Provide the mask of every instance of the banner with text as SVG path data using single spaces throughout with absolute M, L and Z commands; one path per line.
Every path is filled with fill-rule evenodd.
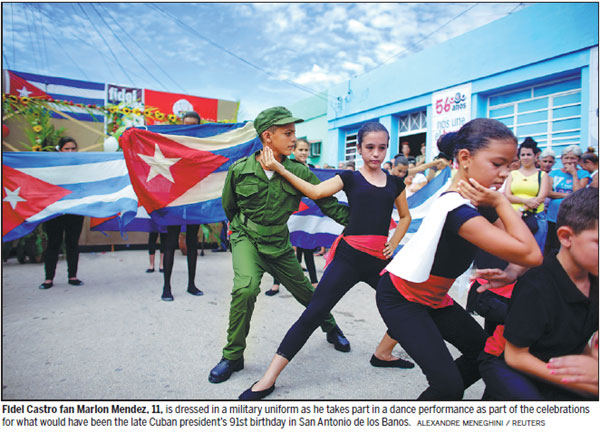
M 436 144 L 439 137 L 448 132 L 457 131 L 463 125 L 471 120 L 471 83 L 454 87 L 433 93 L 432 100 L 432 109 L 433 113 L 431 122 L 432 128 L 430 136 L 430 146 L 433 150 L 432 154 L 437 155 L 439 151 Z

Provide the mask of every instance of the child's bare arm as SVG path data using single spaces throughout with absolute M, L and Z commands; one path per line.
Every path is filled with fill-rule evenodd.
M 261 151 L 260 161 L 261 165 L 266 169 L 275 171 L 287 181 L 295 188 L 307 197 L 314 200 L 326 197 L 332 196 L 343 188 L 343 183 L 340 177 L 337 175 L 318 184 L 313 184 L 302 179 L 290 172 L 278 161 L 274 158 L 272 150 L 267 146 Z
M 565 376 L 558 374 L 552 374 L 550 369 L 547 367 L 545 362 L 532 355 L 529 351 L 529 347 L 518 347 L 507 341 L 504 354 L 506 363 L 511 367 L 526 374 L 581 394 L 588 395 L 598 395 L 598 386 L 586 383 L 576 382 L 564 382 L 563 379 Z
M 469 182 L 459 181 L 458 190 L 461 195 L 472 202 L 476 206 L 493 206 L 505 228 L 505 231 L 492 224 L 483 217 L 472 218 L 463 224 L 459 230 L 458 234 L 476 246 L 491 254 L 509 262 L 528 267 L 535 267 L 542 263 L 543 257 L 535 239 L 519 215 L 512 207 L 504 195 L 498 192 L 482 186 L 473 179 Z

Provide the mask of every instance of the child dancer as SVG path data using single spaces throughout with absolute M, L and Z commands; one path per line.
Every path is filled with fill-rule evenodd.
M 542 262 L 542 256 L 533 236 L 504 195 L 491 187 L 500 188 L 508 174 L 508 166 L 516 155 L 517 143 L 513 134 L 503 123 L 488 119 L 474 119 L 463 126 L 449 144 L 453 149 L 439 149 L 457 160 L 459 168 L 449 189 L 434 203 L 434 207 L 423 221 L 419 230 L 386 268 L 388 272 L 379 281 L 376 298 L 379 310 L 388 328 L 389 335 L 398 341 L 407 352 L 419 365 L 430 385 L 418 398 L 428 400 L 461 399 L 465 389 L 480 378 L 476 359 L 484 346 L 487 334 L 467 312 L 450 298 L 447 293 L 455 279 L 469 268 L 478 247 L 504 260 L 525 266 L 537 266 Z M 444 341 L 455 346 L 463 355 L 454 361 Z M 497 215 L 503 226 L 492 224 Z
M 358 132 L 358 150 L 365 163 L 359 171 L 345 171 L 317 185 L 313 185 L 293 175 L 274 159 L 269 149 L 264 148 L 262 162 L 264 167 L 276 171 L 296 188 L 311 199 L 331 196 L 343 189 L 346 193 L 350 209 L 350 220 L 344 232 L 333 245 L 330 253 L 333 258 L 327 267 L 306 310 L 286 334 L 264 376 L 250 388 L 238 397 L 243 400 L 255 400 L 264 398 L 273 391 L 275 382 L 280 373 L 302 347 L 320 323 L 343 296 L 359 281 L 363 281 L 375 288 L 381 271 L 408 229 L 411 220 L 405 195 L 403 179 L 383 171 L 381 167 L 386 155 L 390 135 L 383 125 L 377 122 L 371 122 L 362 126 Z M 386 334 L 371 359 L 371 365 L 378 367 L 392 367 L 411 368 L 414 364 L 392 356 L 391 352 L 396 343 Z M 392 237 L 387 239 L 391 215 L 394 204 L 398 209 L 400 219 Z

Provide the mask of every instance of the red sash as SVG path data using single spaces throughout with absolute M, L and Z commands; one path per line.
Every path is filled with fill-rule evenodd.
M 506 343 L 506 339 L 503 337 L 504 325 L 498 325 L 495 329 L 493 335 L 488 338 L 484 348 L 484 352 L 496 356 L 500 356 L 503 352 L 505 348 Z
M 390 273 L 390 277 L 393 284 L 403 297 L 409 301 L 425 305 L 434 308 L 443 308 L 452 305 L 454 302 L 451 297 L 447 294 L 455 279 L 441 277 L 432 275 L 425 281 L 421 283 L 410 282 Z
M 349 245 L 355 249 L 373 256 L 382 260 L 387 260 L 388 258 L 383 254 L 383 250 L 387 241 L 387 237 L 382 235 L 364 235 L 344 236 L 340 234 L 333 243 L 328 253 L 325 254 L 325 261 L 326 259 L 325 269 L 333 259 L 338 245 L 341 239 L 344 239 Z

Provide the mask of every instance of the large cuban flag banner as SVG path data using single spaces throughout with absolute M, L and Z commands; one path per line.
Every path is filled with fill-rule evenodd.
M 160 226 L 190 224 L 202 224 L 220 222 L 227 220 L 221 204 L 221 193 L 228 169 L 234 162 L 261 149 L 262 145 L 251 123 L 221 124 L 216 123 L 201 125 L 165 125 L 151 126 L 147 129 L 131 128 L 125 131 L 119 140 L 129 171 L 132 185 L 140 202 L 154 222 Z
M 2 225 L 3 241 L 10 241 L 26 235 L 35 229 L 38 224 L 64 214 L 72 214 L 99 217 L 107 217 L 118 214 L 120 227 L 124 227 L 135 215 L 137 210 L 137 199 L 130 182 L 125 162 L 121 153 L 84 152 L 80 153 L 62 152 L 3 152 L 2 171 Z
M 63 100 L 73 104 L 66 109 L 58 105 L 54 106 L 58 111 L 63 112 L 77 120 L 103 122 L 104 118 L 103 112 L 96 109 L 84 108 L 84 106 L 103 106 L 105 97 L 105 83 L 100 83 L 47 76 L 9 70 L 4 70 L 3 78 L 4 93 L 24 97 L 32 97 L 50 100 Z M 58 114 L 52 112 L 51 116 L 57 118 L 63 118 Z

